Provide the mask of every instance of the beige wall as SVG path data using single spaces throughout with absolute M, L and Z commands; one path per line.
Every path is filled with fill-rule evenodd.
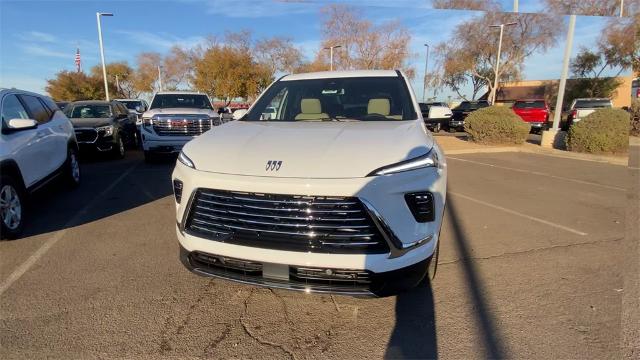
M 631 88 L 633 77 L 629 76 L 630 77 L 619 77 L 622 83 L 617 90 L 615 95 L 612 98 L 613 106 L 618 107 L 631 106 Z M 550 81 L 559 81 L 555 79 L 553 80 L 526 80 L 515 82 L 507 82 L 500 85 L 504 87 L 519 86 L 541 86 Z

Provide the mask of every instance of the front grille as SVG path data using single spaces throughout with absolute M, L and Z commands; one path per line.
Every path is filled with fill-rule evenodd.
M 156 133 L 161 136 L 198 136 L 212 128 L 211 127 L 215 125 L 209 117 L 201 115 L 162 115 L 153 118 L 153 128 Z
M 98 132 L 94 129 L 75 129 L 76 140 L 81 143 L 91 142 L 95 142 L 96 141 L 98 136 Z
M 303 252 L 352 254 L 357 253 L 387 253 L 390 249 L 362 204 L 357 198 L 345 197 L 310 196 L 249 193 L 208 189 L 198 189 L 193 199 L 185 228 L 190 233 L 213 240 L 228 243 L 261 248 Z

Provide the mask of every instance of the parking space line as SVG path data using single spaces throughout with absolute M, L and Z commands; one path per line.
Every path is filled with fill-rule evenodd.
M 515 168 L 491 164 L 477 161 L 459 158 L 455 157 L 447 156 L 446 158 L 447 160 L 451 159 L 459 161 L 471 163 L 501 169 L 524 173 L 540 176 L 548 177 L 550 178 L 588 185 L 600 187 L 612 190 L 626 192 L 627 190 L 626 188 L 596 183 L 577 179 L 554 175 L 547 173 Z
M 66 233 L 70 226 L 78 221 L 83 216 L 87 213 L 89 209 L 99 201 L 101 197 L 110 191 L 116 186 L 137 167 L 138 163 L 135 163 L 123 173 L 113 182 L 101 192 L 98 194 L 67 222 L 62 230 L 58 231 L 35 251 L 30 257 L 14 270 L 0 286 L 0 296 L 16 281 L 28 271 L 41 257 L 47 253 L 49 249 L 59 241 Z
M 507 213 L 525 218 L 529 220 L 544 224 L 553 227 L 575 234 L 582 236 L 588 235 L 587 233 L 565 226 L 532 216 L 513 210 L 496 205 L 480 200 L 459 193 L 453 192 L 448 192 L 449 195 L 453 195 L 476 203 L 499 210 Z

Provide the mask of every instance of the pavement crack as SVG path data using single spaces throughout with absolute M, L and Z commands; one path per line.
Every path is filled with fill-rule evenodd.
M 511 252 L 506 252 L 499 254 L 481 257 L 467 257 L 461 258 L 454 260 L 448 261 L 438 262 L 438 265 L 446 265 L 458 263 L 462 261 L 469 260 L 485 260 L 504 257 L 514 255 L 520 255 L 535 252 L 550 250 L 561 248 L 568 248 L 581 246 L 586 245 L 590 245 L 602 243 L 614 242 L 623 240 L 623 238 L 614 238 L 612 239 L 604 239 L 596 240 L 588 242 L 584 242 L 569 244 L 549 246 L 549 247 L 534 248 L 521 251 Z
M 206 356 L 211 351 L 215 350 L 220 343 L 227 338 L 227 337 L 231 332 L 232 328 L 231 324 L 225 323 L 224 322 L 225 328 L 221 334 L 208 343 L 206 347 L 204 348 L 203 352 L 202 357 Z
M 275 343 L 268 340 L 262 338 L 251 331 L 249 326 L 245 323 L 244 318 L 248 311 L 248 303 L 254 293 L 254 289 L 252 288 L 249 294 L 244 301 L 244 306 L 243 311 L 240 317 L 240 323 L 244 331 L 247 335 L 261 344 L 270 346 L 279 349 L 284 352 L 292 359 L 297 360 L 297 358 L 293 352 L 289 350 L 281 344 Z

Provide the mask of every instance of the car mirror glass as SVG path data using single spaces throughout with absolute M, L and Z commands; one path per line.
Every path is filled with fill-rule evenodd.
M 15 131 L 31 129 L 36 128 L 38 124 L 36 120 L 30 119 L 24 119 L 16 118 L 8 121 L 7 126 L 9 129 Z

